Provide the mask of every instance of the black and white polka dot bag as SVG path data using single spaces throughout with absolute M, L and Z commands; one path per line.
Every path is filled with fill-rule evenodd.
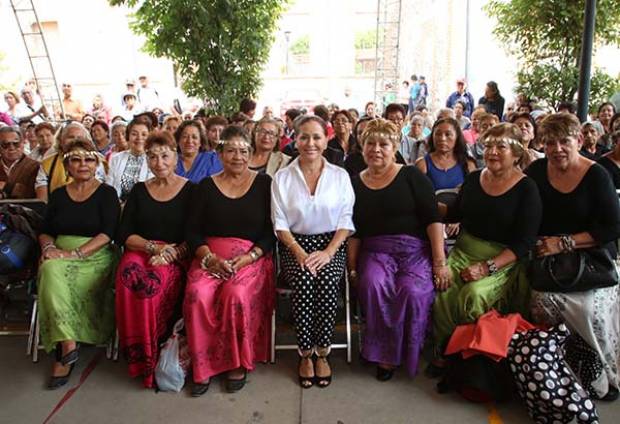
M 536 423 L 569 423 L 576 419 L 578 423 L 598 423 L 598 415 L 594 404 L 587 393 L 569 368 L 564 357 L 563 346 L 570 332 L 563 323 L 546 331 L 537 329 L 515 334 L 510 342 L 507 359 L 520 397 L 526 404 L 529 414 Z

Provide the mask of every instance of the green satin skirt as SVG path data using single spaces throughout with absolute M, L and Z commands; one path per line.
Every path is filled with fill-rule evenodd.
M 59 341 L 72 340 L 89 344 L 102 344 L 110 340 L 114 330 L 114 279 L 118 256 L 116 250 L 108 245 L 84 259 L 54 259 L 43 262 L 39 268 L 38 287 L 39 320 L 41 341 L 46 351 L 51 351 Z M 55 241 L 57 248 L 71 251 L 89 241 L 90 237 L 66 236 L 60 235 Z
M 438 292 L 433 307 L 433 330 L 435 354 L 442 354 L 455 328 L 459 325 L 475 322 L 477 318 L 490 310 L 495 309 L 503 314 L 515 312 L 521 313 L 524 317 L 528 317 L 530 291 L 526 273 L 526 267 L 524 263 L 518 261 L 503 268 L 493 275 L 485 277 L 477 281 L 466 283 L 460 278 L 460 272 L 467 267 L 474 263 L 488 260 L 498 255 L 506 248 L 498 243 L 486 241 L 473 236 L 463 231 L 459 237 L 453 249 L 448 256 L 447 263 L 452 273 L 453 281 L 451 286 L 444 292 Z

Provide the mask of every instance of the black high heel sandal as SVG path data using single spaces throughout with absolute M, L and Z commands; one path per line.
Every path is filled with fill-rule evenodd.
M 71 365 L 77 362 L 79 358 L 79 344 L 76 344 L 76 347 L 71 351 L 66 354 L 60 358 L 60 362 L 64 365 Z M 60 346 L 60 350 L 62 353 L 62 349 Z
M 48 389 L 53 390 L 57 389 L 67 384 L 73 371 L 75 364 L 78 360 L 77 347 L 66 355 L 62 356 L 62 348 L 59 343 L 56 348 L 56 362 L 60 362 L 64 366 L 70 365 L 69 371 L 65 375 L 59 376 L 51 376 L 48 385 Z
M 313 386 L 314 384 L 315 376 L 305 377 L 298 374 L 299 382 L 300 386 L 305 389 L 307 389 Z M 309 351 L 311 352 L 305 355 L 300 355 L 298 365 L 298 373 L 301 366 L 302 361 L 304 360 L 308 360 L 312 363 L 312 351 Z
M 330 369 L 330 375 L 326 376 L 316 376 L 315 379 L 318 387 L 321 388 L 325 388 L 329 386 L 331 384 L 332 380 L 332 376 L 333 372 L 328 358 L 328 354 L 326 355 L 318 355 L 317 353 L 317 363 L 320 359 L 321 360 L 326 362 Z

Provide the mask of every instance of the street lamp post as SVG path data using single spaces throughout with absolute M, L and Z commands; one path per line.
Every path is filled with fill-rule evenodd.
M 289 46 L 291 31 L 286 31 L 284 32 L 286 44 L 286 55 L 285 70 L 285 74 L 288 75 L 289 71 Z
M 582 42 L 580 68 L 578 98 L 578 116 L 581 122 L 585 122 L 588 117 L 588 111 L 590 88 L 590 80 L 592 57 L 592 50 L 594 35 L 596 12 L 596 0 L 585 0 L 585 7 L 584 29 Z

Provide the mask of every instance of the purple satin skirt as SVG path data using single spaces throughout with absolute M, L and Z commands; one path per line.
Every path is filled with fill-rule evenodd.
M 362 356 L 368 361 L 400 366 L 403 362 L 410 376 L 416 375 L 420 353 L 427 335 L 434 295 L 432 276 L 431 250 L 429 242 L 409 235 L 373 236 L 363 239 L 358 265 L 359 280 L 358 293 L 362 310 L 366 319 L 362 350 Z

